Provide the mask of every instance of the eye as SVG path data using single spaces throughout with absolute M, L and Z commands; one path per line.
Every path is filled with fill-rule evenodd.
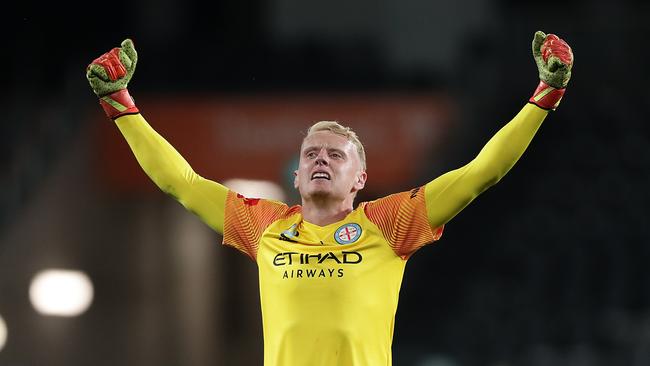
M 316 158 L 317 154 L 317 153 L 313 151 L 310 151 L 305 154 L 306 157 L 311 159 Z
M 337 152 L 332 152 L 330 155 L 331 158 L 337 159 L 341 159 L 343 157 L 341 153 Z

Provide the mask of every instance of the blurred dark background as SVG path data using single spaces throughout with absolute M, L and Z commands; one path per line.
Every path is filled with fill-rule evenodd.
M 208 2 L 167 0 L 137 2 L 20 4 L 2 16 L 0 159 L 0 320 L 0 366 L 47 365 L 262 365 L 262 337 L 255 263 L 219 243 L 222 239 L 170 198 L 153 188 L 151 192 L 113 190 L 97 173 L 111 156 L 100 156 L 96 147 L 103 139 L 122 140 L 105 118 L 83 75 L 87 63 L 132 36 L 141 59 L 130 89 L 146 116 L 147 100 L 177 101 L 206 98 L 316 94 L 322 99 L 346 95 L 430 95 L 449 106 L 444 134 L 420 161 L 405 161 L 419 173 L 393 187 L 403 191 L 471 161 L 489 137 L 518 112 L 538 84 L 537 71 L 529 49 L 535 30 L 558 34 L 573 47 L 576 60 L 572 79 L 560 108 L 549 116 L 515 169 L 450 222 L 441 241 L 418 252 L 407 265 L 396 322 L 393 350 L 395 366 L 650 365 L 650 213 L 650 135 L 647 118 L 649 3 L 640 1 L 563 1 L 533 2 L 473 0 L 436 2 L 422 0 L 380 1 L 255 0 Z M 30 302 L 29 287 L 34 275 L 47 268 L 83 270 L 92 281 L 95 295 L 89 308 L 76 318 L 38 314 Z M 359 199 L 372 199 L 392 192 L 373 189 L 372 169 L 367 189 Z M 219 169 L 228 170 L 227 162 L 215 160 Z M 134 165 L 134 158 L 112 164 Z M 2 341 L 2 322 L 8 334 Z

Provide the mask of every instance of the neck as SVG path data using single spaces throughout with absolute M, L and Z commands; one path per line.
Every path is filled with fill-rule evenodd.
M 353 210 L 353 205 L 354 197 L 350 196 L 342 201 L 321 200 L 312 198 L 307 199 L 303 197 L 302 202 L 302 213 L 305 220 L 319 226 L 325 226 L 343 219 Z

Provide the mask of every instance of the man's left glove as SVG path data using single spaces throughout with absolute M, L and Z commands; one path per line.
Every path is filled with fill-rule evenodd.
M 533 56 L 538 67 L 540 82 L 529 102 L 548 110 L 555 110 L 560 102 L 570 79 L 574 58 L 571 47 L 565 41 L 553 34 L 546 35 L 543 31 L 537 31 L 532 42 L 532 48 Z
M 127 86 L 135 70 L 137 62 L 137 55 L 133 43 L 130 39 L 126 39 L 121 44 L 120 48 L 117 47 L 97 58 L 87 67 L 86 76 L 94 92 L 100 99 L 100 104 L 109 118 L 114 119 L 126 114 L 132 114 L 139 113 L 138 109 L 135 105 L 133 98 L 128 93 Z

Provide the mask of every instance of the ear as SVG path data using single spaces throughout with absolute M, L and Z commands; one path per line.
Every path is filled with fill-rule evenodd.
M 364 188 L 367 178 L 367 174 L 365 170 L 360 172 L 359 172 L 356 178 L 355 185 L 354 183 L 354 188 L 357 192 L 358 191 Z
M 297 189 L 298 187 L 298 170 L 294 170 L 293 175 L 294 173 L 294 188 Z

